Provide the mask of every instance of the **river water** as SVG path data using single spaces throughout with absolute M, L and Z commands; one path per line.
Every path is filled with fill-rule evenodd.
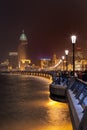
M 22 75 L 0 75 L 0 130 L 72 130 L 72 126 L 70 118 L 68 106 L 66 103 L 62 103 L 54 101 L 49 98 L 49 85 L 50 81 L 44 78 L 41 78 Z

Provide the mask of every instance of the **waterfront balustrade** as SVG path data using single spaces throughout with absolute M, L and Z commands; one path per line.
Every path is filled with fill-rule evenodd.
M 50 93 L 50 97 L 54 100 L 62 101 L 62 102 L 66 101 L 68 103 L 71 117 L 74 130 L 87 130 L 87 83 L 80 79 L 72 77 L 66 77 L 68 76 L 63 77 L 62 76 L 58 77 L 53 77 L 53 80 L 52 85 L 51 83 L 49 87 Z
M 75 80 L 72 85 L 72 87 L 71 85 L 67 91 L 67 97 L 70 110 L 72 122 L 73 124 L 74 130 L 87 130 L 87 84 L 84 82 L 78 79 L 75 79 Z

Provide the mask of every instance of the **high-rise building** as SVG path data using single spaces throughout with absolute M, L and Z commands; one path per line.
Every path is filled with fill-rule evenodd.
M 27 52 L 27 47 L 28 41 L 26 36 L 24 32 L 25 31 L 23 31 L 19 39 L 18 53 L 18 58 L 19 62 L 22 62 L 22 60 L 27 59 L 27 53 L 26 50 Z
M 9 69 L 17 69 L 18 67 L 18 53 L 16 52 L 9 52 Z
M 27 55 L 27 51 L 28 45 L 27 47 L 28 43 L 28 40 L 23 30 L 22 33 L 20 36 L 19 40 L 18 53 L 18 65 L 20 70 L 24 70 L 27 65 L 30 64 L 31 61 L 29 60 Z

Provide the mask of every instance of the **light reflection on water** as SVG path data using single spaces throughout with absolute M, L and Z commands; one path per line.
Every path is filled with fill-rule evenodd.
M 9 82 L 8 88 L 4 87 L 4 89 L 0 90 L 3 92 L 2 97 L 6 97 L 1 100 L 0 98 L 0 105 L 3 101 L 3 105 L 1 106 L 0 107 L 0 130 L 61 130 L 72 130 L 72 126 L 71 124 L 68 106 L 67 104 L 54 101 L 49 98 L 49 89 L 48 84 L 49 86 L 49 81 L 42 78 L 35 77 L 23 76 L 12 76 L 7 78 L 9 79 L 7 80 L 6 81 L 7 84 Z

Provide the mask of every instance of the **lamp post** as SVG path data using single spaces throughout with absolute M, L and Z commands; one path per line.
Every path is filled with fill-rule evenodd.
M 68 58 L 67 60 L 68 56 L 67 58 L 69 51 L 70 50 L 65 50 L 66 60 L 66 71 L 68 71 Z
M 65 56 L 62 56 L 63 66 L 63 72 L 64 70 L 64 62 Z
M 72 34 L 71 39 L 73 47 L 73 77 L 75 74 L 75 49 L 76 37 L 77 36 L 73 35 Z

